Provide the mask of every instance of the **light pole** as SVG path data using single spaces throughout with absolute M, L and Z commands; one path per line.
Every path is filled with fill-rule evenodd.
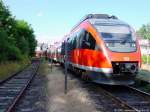
M 67 74 L 68 62 L 68 52 L 67 54 L 68 50 L 67 52 L 68 47 L 67 40 L 65 43 L 65 86 L 64 91 L 66 95 L 67 93 L 67 82 L 68 84 L 67 78 Z
M 149 63 L 149 39 L 147 37 L 147 42 L 148 40 L 147 45 L 147 66 Z

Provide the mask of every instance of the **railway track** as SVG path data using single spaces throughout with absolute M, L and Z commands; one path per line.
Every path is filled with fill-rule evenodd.
M 74 78 L 78 79 L 80 83 L 80 86 L 88 92 L 91 99 L 93 100 L 95 108 L 96 108 L 98 112 L 100 111 L 105 112 L 136 112 L 136 110 L 119 99 L 117 98 L 109 92 L 103 88 L 104 86 L 96 83 L 87 82 L 87 81 L 80 79 L 82 78 L 78 75 L 73 75 L 77 73 L 75 73 L 71 71 L 70 70 L 70 75 L 68 75 L 72 78 L 70 79 Z M 112 87 L 112 86 L 108 86 L 110 87 Z M 107 87 L 108 87 L 107 85 L 106 88 Z
M 136 81 L 134 85 L 131 85 L 135 88 L 137 88 L 142 91 L 146 92 L 150 94 L 150 81 L 140 80 L 142 79 L 136 79 Z
M 120 86 L 118 87 L 103 87 L 104 91 L 111 96 L 117 100 L 124 105 L 128 106 L 128 108 L 129 106 L 131 110 L 128 111 L 143 112 L 150 112 L 150 94 L 142 91 L 133 87 L 129 86 Z
M 80 77 L 73 75 L 70 76 L 73 77 L 74 77 L 80 80 L 81 84 L 81 86 L 87 90 L 91 97 L 94 101 L 96 105 L 97 110 L 104 111 L 109 112 L 107 111 L 114 112 L 150 112 L 150 94 L 142 91 L 134 87 L 130 86 L 114 86 L 102 85 L 94 83 L 86 82 L 81 80 Z M 72 75 L 72 72 L 71 73 Z
M 22 96 L 29 85 L 34 77 L 37 71 L 39 66 L 39 62 L 38 61 L 34 61 L 30 66 L 26 68 L 21 72 L 20 72 L 12 77 L 11 77 L 0 83 L 0 112 L 12 112 L 17 103 L 21 97 Z

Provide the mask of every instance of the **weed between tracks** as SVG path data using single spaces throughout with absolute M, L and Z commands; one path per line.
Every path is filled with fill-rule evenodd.
M 48 61 L 43 60 L 41 63 L 38 71 L 40 75 L 46 75 L 50 72 L 50 68 L 48 64 Z

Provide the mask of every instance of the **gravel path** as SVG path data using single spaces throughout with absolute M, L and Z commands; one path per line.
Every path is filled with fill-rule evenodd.
M 48 88 L 49 104 L 48 103 L 49 107 L 48 108 L 49 112 L 99 112 L 101 111 L 96 111 L 95 107 L 92 105 L 94 104 L 90 98 L 88 92 L 84 89 L 80 87 L 79 81 L 75 80 L 77 79 L 70 79 L 72 78 L 68 77 L 68 92 L 66 96 L 64 93 L 64 77 L 63 70 L 59 67 L 53 67 L 52 72 L 47 75 L 48 79 Z

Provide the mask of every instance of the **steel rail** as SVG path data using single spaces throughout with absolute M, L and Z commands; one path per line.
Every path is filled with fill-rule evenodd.
M 106 90 L 102 88 L 101 88 L 107 95 L 111 97 L 115 100 L 118 101 L 116 102 L 120 104 L 118 105 L 122 104 L 120 105 L 124 105 L 125 108 L 130 109 L 127 111 L 138 112 L 139 112 L 137 109 L 131 106 L 127 103 L 124 101 L 123 101 L 109 92 Z
M 125 86 L 130 89 L 131 89 L 136 92 L 137 92 L 142 95 L 144 95 L 144 97 L 149 97 L 150 99 L 150 93 L 147 93 L 134 87 L 130 86 Z
M 108 90 L 106 90 L 102 88 L 105 92 L 113 98 L 120 102 L 122 104 L 128 107 L 132 110 L 136 112 L 139 112 L 141 110 L 139 109 L 138 109 L 132 105 L 134 105 L 134 102 L 133 104 L 129 104 L 129 103 L 126 99 L 126 101 L 121 100 L 123 99 L 118 96 L 116 96 Z M 133 87 L 129 86 L 122 86 L 125 87 L 129 90 L 133 91 L 135 95 L 136 94 L 141 96 L 145 99 L 147 100 L 145 101 L 150 101 L 150 94 L 145 92 Z M 136 105 L 136 102 L 135 103 Z
M 31 76 L 27 83 L 26 84 L 22 89 L 18 95 L 16 96 L 18 97 L 15 97 L 12 103 L 8 108 L 6 111 L 7 112 L 13 112 L 14 107 L 18 104 L 17 103 L 24 94 L 26 89 L 28 88 L 30 84 L 37 72 L 39 67 L 39 64 L 38 66 L 34 72 Z

